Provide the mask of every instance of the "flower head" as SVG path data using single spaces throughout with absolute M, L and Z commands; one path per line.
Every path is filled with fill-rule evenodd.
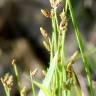
M 53 8 L 57 8 L 61 1 L 62 0 L 50 0 L 51 7 Z
M 1 81 L 4 87 L 7 88 L 11 89 L 13 85 L 13 76 L 11 74 L 10 76 L 8 72 L 6 75 L 5 73 L 5 75 L 2 79 L 1 77 Z

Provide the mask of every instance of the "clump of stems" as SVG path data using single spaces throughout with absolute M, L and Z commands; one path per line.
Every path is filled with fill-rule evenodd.
M 49 77 L 52 78 L 48 80 L 50 81 L 49 83 L 47 81 L 48 77 L 49 78 L 47 74 L 44 81 L 43 80 L 43 84 L 46 88 L 50 88 L 50 89 L 52 96 L 68 96 L 68 93 L 70 96 L 71 88 L 71 87 L 73 83 L 73 71 L 72 64 L 74 64 L 76 60 L 75 59 L 77 58 L 75 58 L 78 54 L 78 52 L 74 53 L 76 55 L 73 55 L 74 58 L 67 63 L 65 61 L 65 39 L 67 28 L 68 23 L 67 20 L 67 10 L 63 9 L 60 15 L 61 20 L 59 24 L 58 19 L 57 10 L 59 3 L 60 5 L 61 0 L 50 0 L 51 10 L 49 13 L 47 9 L 47 11 L 42 9 L 41 11 L 44 16 L 51 19 L 52 23 L 52 35 L 51 39 L 47 39 L 49 38 L 47 34 L 46 36 L 47 31 L 45 31 L 41 30 L 41 27 L 40 29 L 43 36 L 45 39 L 45 43 L 46 41 L 50 41 L 48 44 L 48 42 L 46 43 L 48 47 L 50 44 L 50 66 L 48 71 L 48 75 L 50 71 L 52 75 L 52 76 Z M 39 94 L 38 96 L 42 96 L 40 94 L 42 94 L 41 90 Z M 54 69 L 53 71 L 50 70 L 52 66 L 53 70 Z M 54 62 L 54 59 L 56 59 L 56 62 Z M 49 47 L 46 48 L 49 50 Z M 55 57 L 56 55 L 57 53 L 57 57 Z M 42 95 L 43 96 L 44 96 L 46 95 Z M 46 83 L 47 83 L 48 83 L 47 85 Z M 53 67 L 54 66 L 56 67 Z
M 13 85 L 13 76 L 11 75 L 8 74 L 10 73 L 6 73 L 4 76 L 4 78 L 1 78 L 1 81 L 3 85 L 6 95 L 6 96 L 10 96 L 12 87 Z
M 65 61 L 65 39 L 67 28 L 68 23 L 67 20 L 68 14 L 67 16 L 68 7 L 70 12 L 70 13 L 72 20 L 72 21 L 76 35 L 77 40 L 80 50 L 81 54 L 85 67 L 85 68 L 87 75 L 88 82 L 90 90 L 91 96 L 95 96 L 94 95 L 92 84 L 92 81 L 89 69 L 88 61 L 86 56 L 84 55 L 85 51 L 85 48 L 79 32 L 77 24 L 75 18 L 72 8 L 70 0 L 66 0 L 65 8 L 63 10 L 60 15 L 61 21 L 59 24 L 58 20 L 57 9 L 59 4 L 63 1 L 59 0 L 50 0 L 51 10 L 52 11 L 50 11 L 43 9 L 41 11 L 44 16 L 51 19 L 52 23 L 52 36 L 50 40 L 50 43 L 46 42 L 49 37 L 45 34 L 46 35 L 42 34 L 44 38 L 45 38 L 46 46 L 45 46 L 50 52 L 50 66 L 47 74 L 43 82 L 43 84 L 46 88 L 50 88 L 50 90 L 52 94 L 52 96 L 70 96 L 72 86 L 74 86 L 74 81 L 76 81 L 76 79 L 74 79 L 74 71 L 72 67 L 72 65 L 76 62 L 77 58 L 76 58 L 79 53 L 76 51 L 68 62 Z M 40 91 L 38 96 L 45 96 L 42 91 Z M 49 73 L 53 75 L 50 76 L 51 79 L 49 79 L 49 74 Z M 55 62 L 54 63 L 54 58 L 57 61 Z M 53 70 L 51 71 L 50 71 L 52 68 L 53 66 Z M 47 33 L 47 31 L 44 32 Z M 51 45 L 50 46 L 50 47 L 47 46 Z M 54 66 L 51 65 L 54 64 Z M 47 81 L 49 80 L 49 83 Z M 39 95 L 42 94 L 44 95 Z M 41 32 L 42 33 L 42 29 Z M 58 57 L 55 57 L 56 56 Z
M 13 59 L 12 62 L 13 68 L 15 73 L 16 79 L 16 81 L 18 85 L 18 91 L 21 92 L 21 90 L 20 79 L 18 69 L 16 65 L 15 59 Z

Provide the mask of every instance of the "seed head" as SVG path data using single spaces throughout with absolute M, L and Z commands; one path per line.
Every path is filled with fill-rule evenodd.
M 64 10 L 64 8 L 60 15 L 61 19 L 62 20 L 66 20 L 67 19 L 66 14 Z
M 12 60 L 12 65 L 16 64 L 15 63 L 15 59 Z
M 35 76 L 38 70 L 36 67 L 33 71 L 30 71 L 30 75 L 32 76 Z
M 59 4 L 61 1 L 62 0 L 50 0 L 51 7 L 53 8 L 57 8 Z
M 40 29 L 41 33 L 44 38 L 48 37 L 47 31 L 43 28 L 41 26 Z
M 67 19 L 66 14 L 64 10 L 64 8 L 60 15 L 61 21 L 59 27 L 61 31 L 66 31 L 68 23 L 67 24 Z
M 50 49 L 51 44 L 50 37 L 49 39 L 48 33 L 44 28 L 40 27 L 40 29 L 41 33 L 44 38 L 44 39 L 43 43 L 45 47 L 49 52 L 51 48 Z
M 73 68 L 71 64 L 68 64 L 67 67 L 67 76 L 68 78 L 72 78 L 73 74 Z
M 1 81 L 4 87 L 11 89 L 13 85 L 13 76 L 8 74 L 9 73 L 5 74 L 4 78 L 1 78 Z
M 41 12 L 45 17 L 50 18 L 51 18 L 51 12 L 50 12 L 47 10 L 41 9 Z
M 62 21 L 61 20 L 60 25 L 59 27 L 61 31 L 63 31 L 67 29 L 67 22 Z
M 46 49 L 49 51 L 51 50 L 50 45 L 50 44 L 44 41 L 43 42 L 43 43 Z
M 67 72 L 68 76 L 67 74 L 68 78 L 72 78 L 73 74 L 73 69 L 72 64 L 74 64 L 77 59 L 78 51 L 77 51 L 71 56 L 71 60 L 70 58 L 68 65 L 67 66 Z

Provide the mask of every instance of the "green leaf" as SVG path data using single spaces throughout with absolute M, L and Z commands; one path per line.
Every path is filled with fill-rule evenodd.
M 56 69 L 57 62 L 58 58 L 57 60 L 58 56 L 58 52 L 57 52 L 54 57 L 51 63 L 46 76 L 44 80 L 43 81 L 43 85 L 47 88 L 48 88 L 52 80 L 52 77 L 54 73 L 55 68 Z M 42 96 L 44 95 L 40 95 L 43 94 L 42 90 L 40 90 L 38 96 Z
M 51 93 L 51 91 L 42 84 L 38 83 L 40 82 L 33 81 L 33 83 L 37 86 L 42 90 L 43 90 L 44 93 L 41 93 L 40 96 L 52 96 Z

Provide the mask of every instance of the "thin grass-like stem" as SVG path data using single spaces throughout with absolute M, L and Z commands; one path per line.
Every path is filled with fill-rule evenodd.
M 85 52 L 85 48 L 82 40 L 81 37 L 80 33 L 78 29 L 77 22 L 76 22 L 74 14 L 70 0 L 67 0 L 70 13 L 73 25 L 75 32 L 78 43 L 82 57 L 84 65 L 85 65 L 85 71 L 86 69 L 88 83 L 90 90 L 91 96 L 94 96 L 94 90 L 93 92 L 92 82 L 91 75 L 89 69 L 89 65 L 87 59 L 87 58 L 83 53 Z

